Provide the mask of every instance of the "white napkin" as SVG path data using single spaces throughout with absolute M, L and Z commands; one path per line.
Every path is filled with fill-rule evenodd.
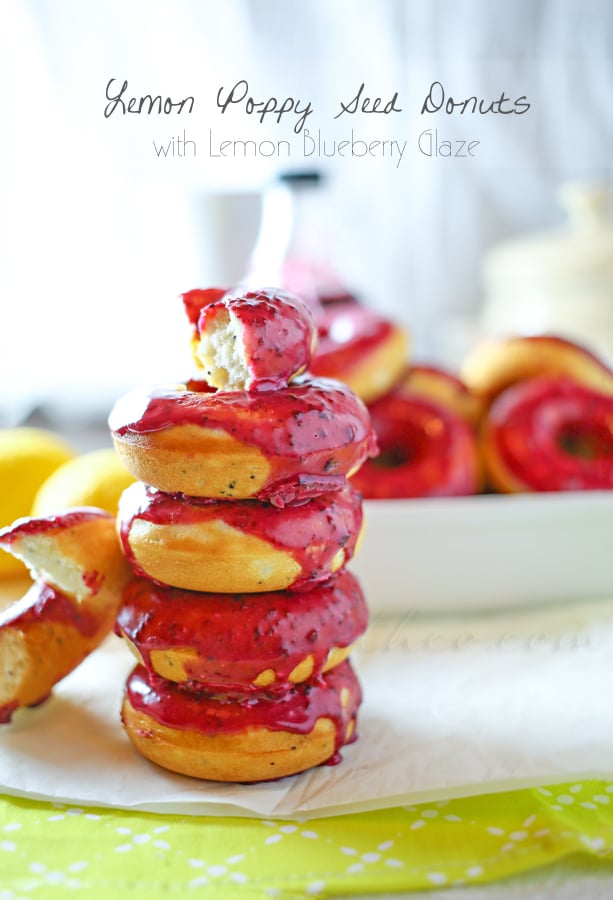
M 113 637 L 59 686 L 51 700 L 39 709 L 19 711 L 11 725 L 0 727 L 0 790 L 7 794 L 82 804 L 199 815 L 244 815 L 308 818 L 593 777 L 613 776 L 613 706 L 608 688 L 613 662 L 613 604 L 612 600 L 542 609 L 447 618 L 408 615 L 403 619 L 375 619 L 353 660 L 363 685 L 365 698 L 359 721 L 359 741 L 343 750 L 343 762 L 337 766 L 326 766 L 273 783 L 244 786 L 203 782 L 166 772 L 142 758 L 131 746 L 118 719 L 123 683 L 134 661 L 121 642 Z

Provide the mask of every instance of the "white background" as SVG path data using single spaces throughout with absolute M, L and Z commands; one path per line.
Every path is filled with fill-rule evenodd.
M 209 130 L 228 138 L 287 138 L 291 125 L 260 124 L 237 108 L 222 116 L 214 103 L 218 89 L 245 78 L 256 98 L 295 96 L 313 103 L 311 123 L 329 138 L 344 138 L 351 128 L 364 137 L 408 140 L 405 158 L 400 166 L 388 159 L 323 160 L 330 174 L 323 227 L 335 264 L 366 301 L 411 327 L 416 357 L 433 359 L 443 351 L 443 334 L 454 317 L 476 315 L 482 302 L 480 271 L 484 251 L 504 238 L 559 224 L 564 219 L 555 199 L 556 186 L 568 179 L 609 180 L 613 155 L 613 9 L 607 0 L 517 0 L 504 4 L 475 0 L 452 3 L 423 0 L 229 0 L 216 4 L 195 0 L 103 0 L 94 4 L 65 0 L 4 0 L 0 13 L 0 413 L 5 425 L 20 420 L 35 401 L 52 401 L 55 407 L 104 411 L 120 391 L 140 381 L 183 379 L 188 361 L 185 327 L 176 294 L 216 277 L 222 254 L 235 238 L 241 254 L 252 233 L 252 219 L 219 226 L 211 193 L 259 190 L 276 173 L 280 160 L 214 160 L 205 154 Z M 528 96 L 532 107 L 525 116 L 420 116 L 421 105 L 433 79 L 456 97 Z M 131 95 L 195 96 L 196 108 L 186 124 L 176 116 L 103 116 L 106 84 L 111 77 L 128 81 Z M 436 126 L 446 139 L 480 139 L 477 159 L 428 159 L 415 149 L 419 132 Z M 401 114 L 333 119 L 341 99 L 349 100 L 363 81 L 368 94 L 388 99 L 398 91 Z M 157 159 L 151 145 L 183 130 L 198 143 L 197 159 Z M 294 158 L 292 168 L 315 161 Z

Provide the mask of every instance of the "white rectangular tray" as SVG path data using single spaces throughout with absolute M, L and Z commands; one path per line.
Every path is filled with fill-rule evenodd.
M 490 495 L 461 498 L 365 501 L 366 529 L 363 544 L 350 567 L 361 580 L 372 612 L 404 613 L 414 611 L 435 612 L 497 608 L 574 600 L 613 597 L 613 492 L 568 493 L 506 496 Z

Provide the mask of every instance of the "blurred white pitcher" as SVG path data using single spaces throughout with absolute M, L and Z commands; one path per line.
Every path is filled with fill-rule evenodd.
M 262 194 L 258 191 L 240 192 L 206 192 L 190 194 L 187 205 L 187 214 L 193 245 L 193 284 L 203 286 L 233 286 L 243 281 L 249 268 L 250 259 L 259 231 L 262 213 Z

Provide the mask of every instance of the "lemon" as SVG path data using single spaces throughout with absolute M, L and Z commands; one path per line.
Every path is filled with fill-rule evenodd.
M 55 470 L 41 486 L 34 499 L 31 514 L 35 516 L 51 515 L 73 507 L 86 506 L 95 506 L 116 515 L 120 494 L 136 480 L 127 470 L 113 449 L 101 449 L 77 456 Z
M 57 468 L 75 456 L 75 451 L 61 438 L 52 432 L 42 429 L 23 427 L 0 430 L 0 527 L 10 525 L 16 519 L 30 514 L 33 501 L 38 489 Z M 0 550 L 0 577 L 25 573 L 25 567 L 7 552 Z

